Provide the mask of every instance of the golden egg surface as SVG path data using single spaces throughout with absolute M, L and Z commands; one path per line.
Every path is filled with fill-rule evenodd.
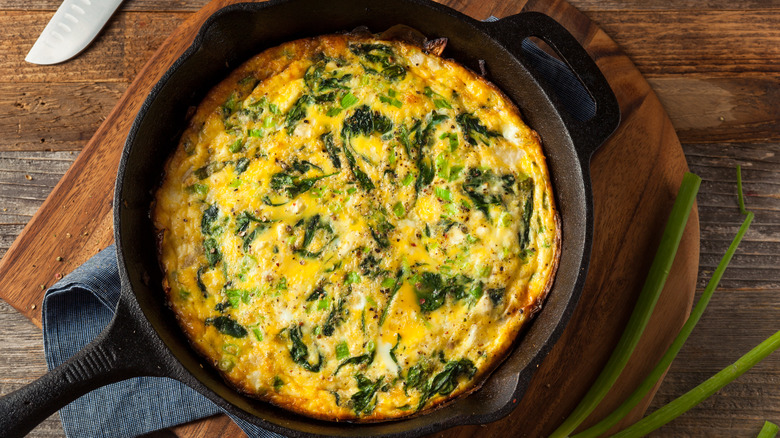
M 474 389 L 507 353 L 521 328 L 541 304 L 552 282 L 560 248 L 560 231 L 548 172 L 539 138 L 522 120 L 516 107 L 497 88 L 464 67 L 408 43 L 347 35 L 332 35 L 284 43 L 249 60 L 208 93 L 191 118 L 176 151 L 169 160 L 151 212 L 158 235 L 160 260 L 168 302 L 190 342 L 234 387 L 247 394 L 314 418 L 360 421 L 391 419 L 421 412 Z

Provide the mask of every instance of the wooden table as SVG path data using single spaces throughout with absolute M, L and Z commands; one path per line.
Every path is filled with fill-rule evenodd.
M 633 0 L 569 0 L 606 31 L 632 59 L 660 97 L 678 133 L 692 171 L 704 179 L 698 200 L 701 229 L 701 253 L 698 289 L 702 289 L 737 228 L 740 217 L 735 213 L 735 164 L 742 164 L 748 207 L 756 212 L 756 220 L 722 281 L 708 311 L 666 377 L 650 408 L 650 412 L 712 375 L 779 328 L 780 313 L 780 107 L 780 3 L 775 1 L 671 0 L 648 2 Z M 60 2 L 53 0 L 36 0 L 23 3 L 0 0 L 0 242 L 2 256 L 147 60 L 174 28 L 207 1 L 131 0 L 126 3 L 98 39 L 84 54 L 61 66 L 45 67 L 23 63 L 24 56 Z M 657 436 L 755 436 L 765 418 L 780 423 L 780 354 L 775 354 L 699 407 L 657 432 Z M 0 300 L 0 395 L 11 391 L 46 372 L 40 330 Z M 35 429 L 31 436 L 64 436 L 56 414 Z M 502 9 L 486 3 L 481 19 Z

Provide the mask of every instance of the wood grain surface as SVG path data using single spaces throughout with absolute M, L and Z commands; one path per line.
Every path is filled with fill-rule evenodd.
M 780 207 L 778 159 L 780 72 L 777 2 L 649 1 L 571 1 L 613 38 L 647 78 L 670 117 L 692 170 L 705 178 L 698 201 L 701 220 L 701 254 L 697 288 L 701 290 L 742 219 L 735 209 L 734 165 L 742 163 L 748 206 L 757 212 L 756 221 L 723 280 L 721 288 L 700 325 L 670 371 L 651 406 L 651 410 L 677 396 L 723 367 L 777 329 L 780 283 Z M 44 67 L 23 63 L 24 55 L 59 3 L 55 0 L 20 3 L 2 0 L 0 10 L 0 102 L 0 254 L 5 252 L 106 117 L 147 61 L 169 34 L 203 5 L 205 1 L 127 1 L 95 43 L 79 57 L 60 66 Z M 764 419 L 780 422 L 780 360 L 774 355 L 695 410 L 662 429 L 656 436 L 755 436 Z M 7 393 L 44 372 L 40 332 L 7 304 L 0 303 L 0 393 Z M 109 242 L 99 238 L 110 230 L 110 221 L 94 220 L 79 228 L 63 222 L 58 245 L 30 245 L 63 274 L 81 262 L 70 257 L 55 261 L 65 248 L 78 248 L 74 253 L 91 254 Z M 605 293 L 601 287 L 635 289 L 636 278 L 614 278 L 609 266 L 617 262 L 643 264 L 653 251 L 620 252 L 621 243 L 598 247 L 605 240 L 597 234 L 597 254 L 589 282 L 594 293 Z M 499 434 L 540 436 L 553 425 L 512 424 L 511 418 L 484 428 L 462 428 L 445 433 L 449 436 L 477 436 Z M 599 175 L 599 160 L 606 162 L 621 149 L 613 144 L 595 156 L 594 175 L 597 205 L 632 188 L 609 184 L 620 177 L 606 168 Z M 449 1 L 452 6 L 480 19 L 492 14 L 500 17 L 519 11 L 523 2 L 485 2 Z M 237 432 L 224 417 L 166 431 L 159 435 L 210 436 Z M 572 402 L 584 388 L 571 385 L 532 389 L 541 405 L 520 408 L 538 412 L 548 403 Z M 628 218 L 616 218 L 618 230 L 648 249 L 656 241 Z M 587 326 L 587 315 L 603 312 L 604 308 L 581 306 L 565 336 Z M 56 415 L 34 430 L 33 436 L 63 436 Z M 606 351 L 614 344 L 616 334 L 591 334 L 590 348 Z M 589 42 L 598 36 L 576 19 L 566 25 Z M 548 378 L 557 370 L 544 369 L 558 354 L 559 360 L 571 360 L 566 351 L 554 351 L 535 380 Z M 111 206 L 93 201 L 87 214 L 105 217 Z M 646 99 L 629 105 L 635 111 L 653 111 L 657 101 Z M 614 224 L 609 211 L 597 210 L 597 228 Z M 673 136 L 672 127 L 661 122 L 650 135 Z M 557 5 L 540 1 L 527 7 L 546 10 Z M 101 127 L 106 136 L 127 126 Z M 91 182 L 111 185 L 113 181 L 94 175 Z M 640 165 L 659 165 L 646 157 L 636 157 Z M 62 212 L 71 208 L 68 198 L 56 206 Z M 12 279 L 3 273 L 3 295 Z M 654 193 L 654 197 L 669 198 L 669 193 Z M 646 202 L 645 209 L 664 207 Z M 34 315 L 38 309 L 27 308 L 24 313 Z M 667 186 L 673 181 L 662 172 Z

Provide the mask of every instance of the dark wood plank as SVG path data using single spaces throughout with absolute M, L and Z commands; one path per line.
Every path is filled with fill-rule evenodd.
M 740 142 L 777 141 L 780 137 L 780 75 L 747 76 L 737 75 L 726 77 L 708 77 L 666 74 L 659 77 L 654 77 L 647 79 L 667 111 L 681 142 Z
M 0 258 L 4 254 L 76 158 L 78 154 L 72 151 L 66 152 L 0 152 Z
M 764 73 L 780 73 L 780 46 L 774 42 L 780 37 L 780 17 L 771 10 L 724 11 L 698 11 L 694 9 L 666 11 L 593 11 L 589 14 L 623 49 L 643 74 L 650 77 L 681 73 L 700 76 L 720 76 L 738 73 L 743 76 L 751 73 L 758 78 Z M 161 43 L 189 14 L 184 12 L 166 13 L 162 19 L 154 19 L 160 15 L 153 12 L 122 12 L 112 19 L 102 34 L 82 55 L 67 63 L 54 66 L 37 66 L 23 62 L 24 56 L 50 18 L 50 14 L 40 11 L 0 11 L 0 35 L 5 59 L 0 65 L 0 82 L 95 81 L 130 81 L 143 63 Z M 485 18 L 490 15 L 505 16 L 511 13 L 513 3 L 480 3 L 470 6 L 475 18 Z
M 43 347 L 40 330 L 27 319 L 0 299 L 0 349 L 3 353 L 0 356 L 0 396 L 7 394 L 27 384 L 44 374 L 47 370 L 43 352 Z M 58 414 L 56 413 L 39 424 L 30 434 L 31 437 L 42 438 L 65 437 Z
M 775 10 L 768 10 L 684 11 L 595 11 L 588 14 L 606 32 L 611 35 L 644 75 L 651 77 L 673 74 L 706 75 L 746 75 L 750 73 L 760 77 L 767 73 L 780 73 L 780 44 L 776 44 L 780 37 L 780 14 Z
M 621 11 L 628 10 L 635 11 L 658 10 L 741 10 L 775 8 L 780 7 L 780 2 L 776 0 L 747 0 L 736 2 L 729 0 L 658 0 L 654 1 L 638 0 L 571 0 L 569 3 L 584 12 L 595 11 Z M 208 0 L 132 0 L 123 2 L 120 11 L 152 11 L 161 13 L 175 11 L 196 11 L 206 4 Z M 12 0 L 0 0 L 0 10 L 31 10 L 54 11 L 62 3 L 58 0 L 35 0 L 23 2 Z M 455 6 L 459 3 L 450 2 Z
M 93 134 L 127 87 L 126 82 L 105 82 L 75 83 L 47 82 L 29 83 L 22 87 L 17 83 L 0 83 L 0 151 L 80 150 Z

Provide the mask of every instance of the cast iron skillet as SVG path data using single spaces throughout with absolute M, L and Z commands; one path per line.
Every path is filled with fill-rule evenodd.
M 425 0 L 397 0 L 377 2 L 370 0 L 273 0 L 266 3 L 237 4 L 222 9 L 209 18 L 186 53 L 173 64 L 147 98 L 129 134 L 120 163 L 114 197 L 114 224 L 122 291 L 114 319 L 98 338 L 61 366 L 27 386 L 0 399 L 0 430 L 7 436 L 21 436 L 59 408 L 87 392 L 112 382 L 143 375 L 172 377 L 192 387 L 232 414 L 272 431 L 295 436 L 314 434 L 346 436 L 382 435 L 418 436 L 458 425 L 492 422 L 509 414 L 526 389 L 534 371 L 560 335 L 573 310 L 585 280 L 592 238 L 592 213 L 589 162 L 591 154 L 617 127 L 620 116 L 616 98 L 592 59 L 564 28 L 542 13 L 522 13 L 491 23 L 480 22 L 448 8 Z M 339 423 L 313 420 L 242 395 L 230 388 L 210 366 L 201 366 L 202 360 L 190 347 L 165 303 L 149 208 L 166 159 L 174 149 L 185 124 L 187 109 L 200 101 L 207 91 L 247 58 L 265 49 L 293 39 L 348 30 L 364 25 L 376 33 L 399 23 L 424 31 L 427 36 L 450 38 L 444 54 L 478 72 L 479 60 L 485 60 L 490 79 L 519 105 L 528 124 L 541 135 L 562 220 L 562 251 L 557 276 L 546 303 L 504 362 L 495 370 L 480 389 L 428 414 L 401 420 L 367 424 Z M 521 43 L 528 36 L 536 36 L 551 45 L 575 73 L 596 103 L 596 115 L 583 123 L 562 109 L 544 83 L 538 82 L 524 65 Z

